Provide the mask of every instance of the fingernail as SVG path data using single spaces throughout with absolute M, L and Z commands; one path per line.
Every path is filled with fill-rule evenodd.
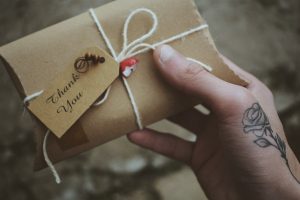
M 171 59 L 174 54 L 174 52 L 175 52 L 173 48 L 168 45 L 163 45 L 160 50 L 160 60 L 163 64 L 164 63 Z

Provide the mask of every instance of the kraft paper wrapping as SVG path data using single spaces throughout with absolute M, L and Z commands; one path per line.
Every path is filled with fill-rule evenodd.
M 87 12 L 1 47 L 0 52 L 6 67 L 22 98 L 45 88 L 67 65 L 75 54 L 88 47 L 97 46 L 108 51 L 101 36 L 100 36 L 90 16 Z M 90 108 L 60 140 L 53 135 L 49 137 L 47 147 L 49 158 L 55 163 L 61 161 L 121 136 L 129 132 L 137 129 L 135 118 L 128 96 L 122 82 L 118 79 L 112 85 L 112 89 L 108 99 L 102 106 Z M 158 31 L 146 42 L 151 44 L 181 33 L 205 23 L 199 13 L 193 0 L 118 0 L 98 8 L 95 11 L 117 53 L 121 50 L 123 40 L 122 33 L 124 22 L 129 13 L 135 9 L 143 7 L 151 9 L 157 14 L 159 21 Z M 144 125 L 148 125 L 192 107 L 199 102 L 185 96 L 169 86 L 161 77 L 156 69 L 151 50 L 147 53 L 137 56 L 140 62 L 137 70 L 128 80 L 131 87 L 141 114 Z M 169 44 L 186 56 L 199 60 L 213 67 L 213 74 L 229 82 L 242 85 L 246 84 L 227 67 L 219 57 L 208 30 L 207 29 L 188 36 L 184 39 L 173 42 Z M 129 41 L 132 41 L 149 30 L 153 24 L 150 17 L 144 14 L 140 14 L 131 21 L 129 32 Z M 46 167 L 42 152 L 42 142 L 47 129 L 38 120 L 33 117 L 37 125 L 35 130 L 37 146 L 35 165 L 36 170 Z

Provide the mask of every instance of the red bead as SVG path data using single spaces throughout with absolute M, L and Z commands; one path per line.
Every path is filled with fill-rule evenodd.
M 138 62 L 138 60 L 134 58 L 130 58 L 123 60 L 120 64 L 120 72 L 121 72 L 123 76 L 127 77 L 132 73 L 130 72 L 134 71 Z M 129 70 L 131 71 L 128 71 Z

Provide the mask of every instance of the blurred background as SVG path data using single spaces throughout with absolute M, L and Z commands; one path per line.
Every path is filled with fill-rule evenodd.
M 56 185 L 50 171 L 46 170 L 36 173 L 32 172 L 35 147 L 32 125 L 29 115 L 22 118 L 22 103 L 2 64 L 0 64 L 0 199 L 12 200 L 46 200 L 50 199 L 57 200 L 91 200 L 96 199 L 119 200 L 159 200 L 206 199 L 190 169 L 179 163 L 142 149 L 129 143 L 126 138 L 121 138 L 61 163 L 56 166 L 64 181 L 61 185 Z M 300 22 L 300 0 L 197 0 L 197 4 L 201 13 L 207 21 L 218 48 L 222 53 L 230 58 L 240 66 L 254 74 L 270 87 L 274 93 L 276 104 L 290 142 L 299 159 L 300 155 Z M 87 0 L 83 1 L 67 0 L 0 0 L 0 46 L 9 42 L 58 22 L 86 11 L 89 7 L 96 7 L 108 2 L 110 0 Z M 165 120 L 153 125 L 156 129 L 173 131 L 185 137 L 190 135 L 185 130 Z

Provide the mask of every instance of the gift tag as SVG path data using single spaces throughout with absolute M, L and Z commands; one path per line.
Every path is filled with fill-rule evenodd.
M 44 92 L 38 97 L 29 103 L 28 108 L 35 116 L 59 138 L 63 136 L 67 131 L 80 117 L 112 83 L 119 76 L 119 64 L 107 53 L 105 51 L 98 48 L 88 48 L 80 53 L 77 57 L 74 58 L 62 73 L 58 75 Z

